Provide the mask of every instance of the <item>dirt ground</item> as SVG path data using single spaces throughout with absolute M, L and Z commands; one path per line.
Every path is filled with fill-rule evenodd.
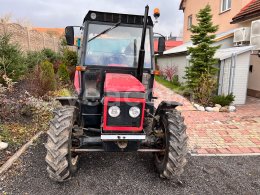
M 121 153 L 90 153 L 81 158 L 79 171 L 72 179 L 65 183 L 60 184 L 53 182 L 49 179 L 45 170 L 46 166 L 44 161 L 45 151 L 43 144 L 46 139 L 44 135 L 38 142 L 38 144 L 30 149 L 22 158 L 20 162 L 16 167 L 11 169 L 3 178 L 0 178 L 0 193 L 15 194 L 53 194 L 57 195 L 62 194 L 149 194 L 260 194 L 260 156 L 230 157 L 189 157 L 189 162 L 184 173 L 180 179 L 184 184 L 181 184 L 175 180 L 171 181 L 160 179 L 157 174 L 153 163 L 153 158 L 151 154 Z

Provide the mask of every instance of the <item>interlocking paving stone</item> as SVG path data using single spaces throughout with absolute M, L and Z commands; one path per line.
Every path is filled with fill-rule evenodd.
M 155 82 L 154 95 L 159 98 L 155 102 L 155 107 L 163 100 L 180 102 L 184 105 L 177 108 L 185 118 L 185 123 L 187 126 L 187 133 L 189 137 L 189 146 L 191 151 L 200 154 L 233 154 L 256 153 L 260 153 L 260 99 L 251 97 L 247 97 L 247 101 L 245 105 L 237 105 L 237 111 L 233 113 L 211 112 L 202 112 L 198 111 L 192 106 L 191 102 L 182 96 L 163 86 Z

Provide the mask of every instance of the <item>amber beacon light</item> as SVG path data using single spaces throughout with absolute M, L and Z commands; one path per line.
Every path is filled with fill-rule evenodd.
M 154 11 L 154 16 L 157 20 L 158 17 L 160 17 L 160 10 L 157 8 L 155 8 Z

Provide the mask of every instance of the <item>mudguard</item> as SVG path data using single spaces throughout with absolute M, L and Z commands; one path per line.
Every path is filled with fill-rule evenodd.
M 156 110 L 155 115 L 161 114 L 162 112 L 166 112 L 165 111 L 174 109 L 178 106 L 182 106 L 182 104 L 178 102 L 172 101 L 162 101 L 159 105 L 157 109 Z
M 63 106 L 67 105 L 72 106 L 77 106 L 78 102 L 78 98 L 76 97 L 59 97 L 55 99 L 60 102 L 62 105 Z

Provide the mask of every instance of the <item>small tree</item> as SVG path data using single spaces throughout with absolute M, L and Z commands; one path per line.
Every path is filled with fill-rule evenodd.
M 195 97 L 199 102 L 204 104 L 208 104 L 212 95 L 216 88 L 216 74 L 218 69 L 214 66 L 218 64 L 218 60 L 214 58 L 215 53 L 219 46 L 211 46 L 214 42 L 215 37 L 216 37 L 214 33 L 218 30 L 218 26 L 213 25 L 212 20 L 211 9 L 208 4 L 204 9 L 201 9 L 197 15 L 197 19 L 198 23 L 196 26 L 192 25 L 191 30 L 192 34 L 191 39 L 193 43 L 194 47 L 189 47 L 188 51 L 191 57 L 190 62 L 190 66 L 186 67 L 186 74 L 185 78 L 187 79 L 187 85 L 193 93 Z M 207 89 L 201 89 L 202 87 Z M 208 92 L 202 95 L 206 91 Z M 200 98 L 203 97 L 203 100 Z
M 61 63 L 58 69 L 58 75 L 60 79 L 61 80 L 65 82 L 69 82 L 70 80 L 70 76 L 66 66 L 63 62 L 62 65 Z
M 40 69 L 40 80 L 42 91 L 46 92 L 50 91 L 54 91 L 56 88 L 56 84 L 55 75 L 52 62 L 47 61 L 45 61 L 41 64 Z
M 10 41 L 11 35 L 9 35 L 5 34 L 5 35 L 0 36 L 0 83 L 3 83 L 2 76 L 5 75 L 15 81 L 17 80 L 25 73 L 26 69 L 25 59 L 20 49 L 17 45 L 13 44 L 10 43 Z

